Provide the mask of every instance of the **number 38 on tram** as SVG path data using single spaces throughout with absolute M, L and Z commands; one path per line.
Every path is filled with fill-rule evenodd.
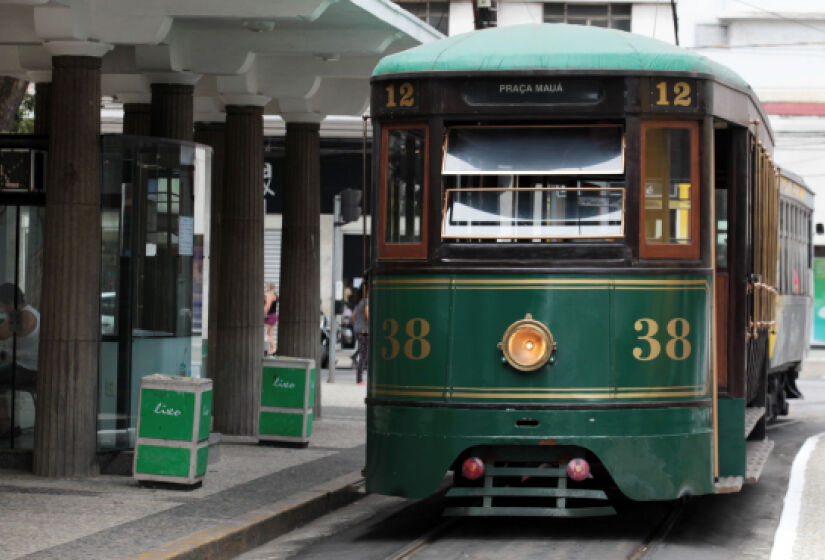
M 374 168 L 369 376 L 367 407 L 367 491 L 420 498 L 436 490 L 448 471 L 455 473 L 446 512 L 455 515 L 598 515 L 611 513 L 613 495 L 636 500 L 670 500 L 685 496 L 738 490 L 747 478 L 753 479 L 773 443 L 764 438 L 770 344 L 776 333 L 778 174 L 771 161 L 773 138 L 765 113 L 750 87 L 734 72 L 706 58 L 646 37 L 601 28 L 545 24 L 497 28 L 452 37 L 383 58 L 372 77 Z M 794 369 L 780 372 L 779 390 L 792 390 Z

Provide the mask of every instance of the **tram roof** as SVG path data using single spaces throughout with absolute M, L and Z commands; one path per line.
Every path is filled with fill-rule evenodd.
M 373 76 L 402 73 L 459 72 L 523 70 L 588 70 L 698 73 L 711 75 L 716 79 L 740 88 L 748 89 L 748 84 L 734 71 L 706 57 L 658 40 L 617 30 L 588 26 L 561 24 L 527 24 L 493 28 L 461 34 L 415 47 L 383 58 L 373 72 Z

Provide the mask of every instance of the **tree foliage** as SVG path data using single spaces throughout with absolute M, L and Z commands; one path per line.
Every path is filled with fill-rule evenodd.
M 11 77 L 0 77 L 0 132 L 7 133 L 27 133 L 33 131 L 33 120 L 34 96 L 27 93 L 28 82 Z

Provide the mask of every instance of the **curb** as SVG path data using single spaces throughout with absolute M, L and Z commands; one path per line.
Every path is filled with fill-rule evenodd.
M 234 519 L 229 523 L 213 526 L 135 556 L 131 560 L 194 560 L 198 559 L 219 560 L 232 558 L 296 528 L 323 515 L 360 499 L 366 495 L 363 488 L 363 478 L 360 471 L 355 471 L 304 491 L 297 492 L 267 507 L 256 510 Z

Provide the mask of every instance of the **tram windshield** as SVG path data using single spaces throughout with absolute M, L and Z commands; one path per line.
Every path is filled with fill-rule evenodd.
M 623 133 L 621 126 L 606 125 L 587 127 L 458 127 L 450 129 L 445 142 L 443 176 L 444 187 L 442 237 L 446 240 L 485 240 L 495 242 L 530 240 L 537 242 L 582 239 L 616 239 L 624 236 L 625 197 Z
M 515 127 L 505 126 L 457 127 L 450 128 L 446 139 L 443 175 L 483 174 L 492 175 L 533 175 L 538 174 L 567 175 L 622 174 L 624 170 L 624 155 L 622 127 L 615 125 L 598 126 L 529 126 Z

